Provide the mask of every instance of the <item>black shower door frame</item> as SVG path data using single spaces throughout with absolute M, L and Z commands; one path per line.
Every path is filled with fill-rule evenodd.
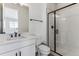
M 64 9 L 73 5 L 77 4 L 78 3 L 73 3 L 71 4 L 70 4 L 61 8 L 55 10 L 48 13 L 47 14 L 47 42 L 49 47 L 49 14 L 53 13 L 54 15 L 54 26 L 53 24 L 54 28 L 54 51 L 52 50 L 50 50 L 57 54 L 61 56 L 63 56 L 63 55 L 57 52 L 56 49 L 56 12 L 60 10 Z

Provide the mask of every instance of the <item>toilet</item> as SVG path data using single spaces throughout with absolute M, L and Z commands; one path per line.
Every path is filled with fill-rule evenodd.
M 41 44 L 40 46 L 39 44 L 39 48 L 38 46 L 40 56 L 48 56 L 49 53 L 50 55 L 50 48 L 47 46 L 43 44 Z
M 36 46 L 37 57 L 38 56 L 48 56 L 49 53 L 50 55 L 50 49 L 47 45 L 47 41 L 45 41 L 43 40 L 42 42 L 41 37 L 40 35 L 37 35 Z

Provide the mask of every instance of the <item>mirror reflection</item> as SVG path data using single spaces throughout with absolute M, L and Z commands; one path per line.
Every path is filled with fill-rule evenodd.
M 8 3 L 3 3 L 5 4 L 0 4 L 0 33 L 8 33 L 21 32 L 28 32 L 28 28 L 29 14 L 29 10 L 28 6 L 26 6 L 18 4 Z

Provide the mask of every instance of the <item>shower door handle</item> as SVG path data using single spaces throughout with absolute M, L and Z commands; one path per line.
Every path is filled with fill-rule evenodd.
M 51 28 L 52 29 L 55 27 L 52 25 Z
M 57 30 L 56 28 L 56 34 L 60 33 L 59 32 L 58 28 Z

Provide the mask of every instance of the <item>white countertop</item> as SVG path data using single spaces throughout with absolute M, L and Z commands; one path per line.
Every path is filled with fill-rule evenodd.
M 8 44 L 12 43 L 25 41 L 28 42 L 30 40 L 36 40 L 38 37 L 34 35 L 29 34 L 25 34 L 25 35 L 21 37 L 17 37 L 6 40 L 4 40 L 0 41 L 0 45 Z

